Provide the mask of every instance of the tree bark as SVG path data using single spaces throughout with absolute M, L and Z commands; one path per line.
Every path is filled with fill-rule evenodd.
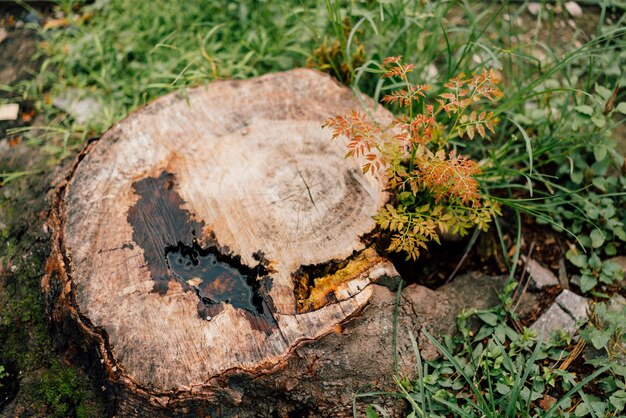
M 458 305 L 449 304 L 450 296 L 415 286 L 406 288 L 396 311 L 396 294 L 376 282 L 395 283 L 398 276 L 391 262 L 378 254 L 367 239 L 375 227 L 372 217 L 388 199 L 383 175 L 362 175 L 359 160 L 344 160 L 345 147 L 320 126 L 325 119 L 362 106 L 352 92 L 312 70 L 295 70 L 244 81 L 221 81 L 162 98 L 133 113 L 84 150 L 56 194 L 49 222 L 54 244 L 43 285 L 53 318 L 64 336 L 87 355 L 86 361 L 99 367 L 119 415 L 280 416 L 349 416 L 354 393 L 367 387 L 390 388 L 393 373 L 412 374 L 414 357 L 406 331 L 423 327 L 449 330 L 453 320 L 437 325 L 419 320 L 424 305 L 451 318 L 469 298 L 462 294 Z M 392 115 L 365 97 L 361 99 L 378 121 L 388 122 Z M 394 342 L 394 317 L 403 334 Z

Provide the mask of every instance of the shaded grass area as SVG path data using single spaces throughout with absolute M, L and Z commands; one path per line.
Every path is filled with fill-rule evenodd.
M 386 56 L 401 55 L 417 67 L 413 80 L 432 84 L 435 95 L 446 80 L 460 72 L 471 73 L 487 67 L 500 70 L 506 95 L 497 109 L 502 121 L 492 142 L 454 140 L 452 146 L 482 163 L 481 187 L 506 207 L 506 217 L 498 221 L 490 239 L 481 234 L 487 259 L 496 257 L 513 280 L 521 275 L 517 263 L 524 244 L 521 218 L 525 214 L 535 224 L 546 224 L 566 233 L 559 238 L 565 249 L 572 248 L 570 269 L 587 275 L 583 291 L 599 300 L 624 291 L 622 285 L 598 281 L 604 268 L 593 260 L 624 253 L 626 207 L 622 159 L 611 131 L 624 123 L 618 105 L 624 96 L 625 35 L 623 9 L 601 1 L 585 11 L 591 17 L 558 35 L 557 26 L 568 19 L 564 13 L 545 7 L 531 16 L 524 2 L 503 3 L 395 1 L 385 2 L 252 1 L 226 2 L 203 0 L 180 4 L 166 0 L 92 2 L 62 0 L 53 14 L 37 15 L 41 23 L 28 24 L 42 37 L 38 55 L 42 64 L 29 78 L 1 87 L 5 101 L 23 101 L 37 113 L 33 126 L 11 131 L 11 137 L 43 153 L 37 161 L 2 163 L 0 172 L 51 171 L 57 162 L 73 155 L 88 137 L 97 136 L 137 107 L 168 92 L 222 78 L 245 78 L 309 64 L 328 72 L 353 88 L 377 98 L 399 85 L 379 81 L 381 62 Z M 572 352 L 571 340 L 539 350 L 534 336 L 514 327 L 517 319 L 504 305 L 491 312 L 474 312 L 484 325 L 477 335 L 464 328 L 461 341 L 446 340 L 441 348 L 450 354 L 440 362 L 422 365 L 422 380 L 398 379 L 398 396 L 408 402 L 414 415 L 495 416 L 499 413 L 545 416 L 556 402 L 537 394 L 566 395 L 582 379 L 556 370 L 553 363 Z M 101 399 L 82 371 L 67 366 L 55 352 L 38 286 L 46 254 L 45 235 L 31 225 L 41 225 L 37 212 L 46 208 L 40 200 L 46 188 L 37 190 L 32 198 L 40 206 L 22 207 L 28 189 L 42 180 L 27 176 L 3 188 L 3 272 L 0 363 L 26 373 L 18 400 L 20 408 L 34 401 L 39 413 L 57 416 L 96 416 L 105 413 Z M 603 389 L 593 386 L 594 394 L 574 392 L 549 414 L 585 413 L 590 416 L 618 416 L 624 372 L 616 369 L 602 375 Z M 63 111 L 53 103 L 62 95 L 95 102 L 98 110 L 85 120 Z M 468 402 L 450 396 L 451 391 L 465 391 Z M 588 376 L 601 368 L 597 365 L 578 369 Z M 385 412 L 372 406 L 371 417 Z M 476 385 L 488 392 L 473 393 Z M 545 398 L 548 406 L 542 409 L 539 402 Z M 30 251 L 34 258 L 20 258 Z
M 324 9 L 318 9 L 315 2 L 232 2 L 194 1 L 182 6 L 174 2 L 158 0 L 139 3 L 132 1 L 98 2 L 84 6 L 81 2 L 62 2 L 63 17 L 46 21 L 49 28 L 40 31 L 43 41 L 40 52 L 44 57 L 42 70 L 35 75 L 35 79 L 7 88 L 23 98 L 37 100 L 37 110 L 46 117 L 47 135 L 29 138 L 63 156 L 88 136 L 99 134 L 133 109 L 170 91 L 220 78 L 243 78 L 304 65 L 312 44 L 317 43 L 326 21 Z M 87 97 L 96 102 L 101 111 L 84 121 L 69 120 L 52 103 L 54 98 L 67 91 L 77 100 Z

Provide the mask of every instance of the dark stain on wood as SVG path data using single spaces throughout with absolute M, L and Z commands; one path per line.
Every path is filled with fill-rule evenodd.
M 186 210 L 182 209 L 184 202 L 174 188 L 174 176 L 164 171 L 158 178 L 148 177 L 134 183 L 133 187 L 139 198 L 136 204 L 129 208 L 127 219 L 133 229 L 133 241 L 144 250 L 144 258 L 147 266 L 155 283 L 153 291 L 163 295 L 168 292 L 168 284 L 172 277 L 169 271 L 165 254 L 165 249 L 179 242 L 193 241 L 196 231 L 203 231 L 204 223 L 191 220 L 191 214 Z
M 198 315 L 204 319 L 210 320 L 223 309 L 223 304 L 227 303 L 242 311 L 255 329 L 271 332 L 276 326 L 270 307 L 271 303 L 268 293 L 271 283 L 264 258 L 258 254 L 253 255 L 260 263 L 253 268 L 242 264 L 240 257 L 229 254 L 228 248 L 221 248 L 213 237 L 204 237 L 203 241 L 208 243 L 207 247 L 201 247 L 196 238 L 204 229 L 204 223 L 193 220 L 191 214 L 181 206 L 185 203 L 175 189 L 175 179 L 172 174 L 164 171 L 159 177 L 145 178 L 134 183 L 133 187 L 139 198 L 136 204 L 129 209 L 127 219 L 133 229 L 133 241 L 143 249 L 145 261 L 154 282 L 153 292 L 163 295 L 167 293 L 170 280 L 178 280 L 186 291 L 194 291 L 199 298 Z
M 257 322 L 256 317 L 265 319 L 256 325 L 264 329 L 263 322 L 275 323 L 266 299 L 267 284 L 272 282 L 266 279 L 268 271 L 261 263 L 251 268 L 241 263 L 240 257 L 223 253 L 215 243 L 204 248 L 196 242 L 189 246 L 180 242 L 176 245 L 168 247 L 165 250 L 169 267 L 176 277 L 193 288 L 205 307 L 201 309 L 205 319 L 210 319 L 222 310 L 215 305 L 223 303 L 229 303 L 234 307 L 243 310 L 249 320 Z

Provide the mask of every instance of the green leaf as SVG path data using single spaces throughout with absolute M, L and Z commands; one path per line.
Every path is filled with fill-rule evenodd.
M 476 334 L 474 338 L 474 341 L 478 341 L 491 336 L 493 333 L 494 328 L 488 325 L 483 325 Z
M 617 280 L 622 277 L 624 273 L 622 267 L 618 263 L 611 261 L 604 261 L 602 268 L 602 273 L 611 278 Z
M 595 146 L 593 150 L 594 156 L 596 161 L 600 161 L 607 157 L 607 148 L 604 146 Z
M 588 264 L 592 269 L 596 271 L 600 270 L 602 266 L 602 262 L 598 255 L 594 252 L 595 253 L 592 253 L 588 260 Z
M 616 246 L 612 243 L 610 243 L 605 246 L 604 251 L 607 256 L 613 256 L 617 254 L 617 250 Z
M 477 313 L 477 315 L 482 321 L 491 326 L 496 326 L 498 322 L 499 317 L 495 314 L 491 312 L 479 312 L 481 313 Z
M 620 153 L 613 149 L 609 149 L 609 153 L 611 157 L 612 163 L 621 168 L 624 163 L 624 157 Z
M 610 90 L 600 85 L 596 84 L 595 85 L 595 90 L 605 101 L 609 99 L 611 96 L 613 92 Z
M 572 181 L 576 184 L 578 184 L 582 183 L 583 179 L 583 175 L 582 171 L 573 171 L 570 176 Z
M 369 405 L 367 409 L 366 410 L 366 417 L 369 418 L 379 418 L 379 414 L 376 412 L 372 405 Z
M 591 231 L 590 236 L 593 249 L 594 248 L 598 248 L 602 246 L 604 244 L 605 240 L 604 234 L 598 229 L 595 229 Z
M 506 395 L 506 394 L 510 393 L 511 389 L 510 387 L 500 382 L 496 383 L 496 391 L 502 395 Z
M 574 413 L 576 417 L 582 417 L 588 415 L 590 412 L 588 407 L 586 403 L 583 402 L 578 405 L 575 410 Z
M 581 278 L 580 284 L 580 288 L 583 293 L 585 293 L 593 289 L 597 284 L 597 280 L 592 276 L 588 274 L 583 274 Z
M 626 392 L 623 390 L 618 390 L 609 397 L 609 400 L 614 407 L 615 407 L 617 412 L 621 412 L 626 406 Z
M 599 115 L 595 115 L 591 117 L 591 118 L 593 122 L 598 128 L 602 128 L 606 126 L 606 120 L 604 116 Z
M 589 334 L 589 338 L 591 342 L 596 349 L 601 349 L 607 346 L 610 339 L 610 333 L 602 331 L 597 329 L 593 329 Z
M 626 241 L 626 232 L 622 227 L 618 227 L 613 229 L 613 233 L 614 233 L 616 237 L 623 241 Z
M 593 109 L 591 106 L 585 105 L 578 105 L 580 106 L 576 106 L 574 109 L 580 113 L 590 116 L 593 114 Z
M 622 102 L 618 104 L 616 108 L 617 110 L 618 111 L 623 114 L 626 114 L 626 102 Z
M 504 344 L 506 340 L 506 326 L 504 325 L 499 325 L 494 329 L 494 334 L 497 339 L 500 343 Z
M 570 250 L 569 249 L 566 256 L 569 261 L 574 265 L 577 267 L 582 268 L 586 267 L 588 263 L 587 258 L 587 256 L 583 254 L 575 254 Z

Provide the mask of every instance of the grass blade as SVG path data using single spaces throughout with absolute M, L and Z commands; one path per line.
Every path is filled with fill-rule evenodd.
M 562 396 L 560 400 L 555 403 L 552 407 L 546 414 L 543 418 L 549 418 L 557 411 L 558 407 L 566 401 L 570 397 L 575 393 L 582 389 L 584 386 L 609 369 L 610 369 L 611 365 L 607 365 L 597 370 L 593 373 L 584 379 L 578 384 L 567 392 L 566 394 Z

